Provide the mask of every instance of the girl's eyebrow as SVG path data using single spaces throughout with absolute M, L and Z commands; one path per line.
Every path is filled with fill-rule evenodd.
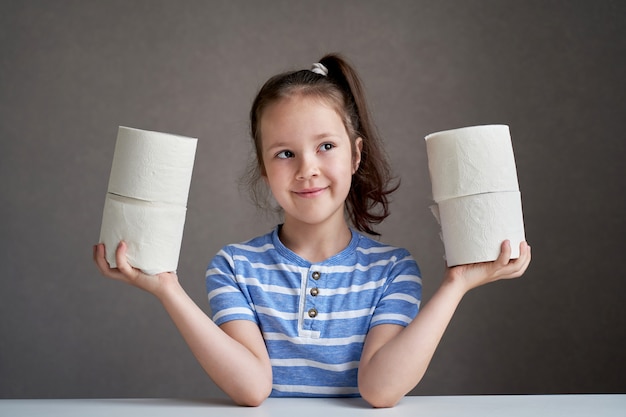
M 265 148 L 264 149 L 265 152 L 269 152 L 278 149 L 285 149 L 290 147 L 290 145 L 288 143 L 284 142 L 279 142 L 272 144 L 272 145 Z
M 328 132 L 326 133 L 322 133 L 315 136 L 315 139 L 318 140 L 323 140 L 329 138 L 335 138 L 341 136 L 335 133 Z

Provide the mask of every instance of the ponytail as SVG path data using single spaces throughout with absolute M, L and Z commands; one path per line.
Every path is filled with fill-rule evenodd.
M 341 56 L 331 54 L 323 57 L 320 61 L 328 70 L 328 75 L 346 94 L 346 115 L 350 117 L 352 131 L 351 136 L 352 142 L 358 137 L 362 137 L 361 162 L 352 180 L 352 185 L 346 201 L 347 205 L 347 211 L 353 224 L 358 230 L 374 235 L 380 235 L 370 226 L 381 223 L 390 214 L 388 196 L 399 188 L 399 182 L 392 184 L 393 180 L 389 164 L 382 146 L 382 141 L 372 121 L 365 97 L 363 86 L 357 73 Z

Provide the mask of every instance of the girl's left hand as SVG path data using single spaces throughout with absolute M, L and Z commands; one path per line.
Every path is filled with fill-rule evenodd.
M 529 264 L 531 259 L 531 249 L 527 242 L 520 242 L 520 254 L 518 259 L 510 260 L 511 249 L 509 240 L 505 240 L 501 246 L 501 251 L 499 256 L 495 261 L 457 266 L 447 269 L 446 276 L 446 281 L 451 281 L 465 284 L 465 292 L 484 284 L 502 279 L 516 278 L 522 276 Z

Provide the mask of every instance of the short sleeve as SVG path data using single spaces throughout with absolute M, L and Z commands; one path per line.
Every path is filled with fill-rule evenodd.
M 414 259 L 406 252 L 399 260 L 394 263 L 388 275 L 388 283 L 385 290 L 376 307 L 372 317 L 370 328 L 381 324 L 395 324 L 406 326 L 413 320 L 418 313 L 421 301 L 422 287 L 422 283 L 421 274 L 418 266 Z
M 234 257 L 229 247 L 225 247 L 217 253 L 207 268 L 206 277 L 206 283 L 208 298 L 212 319 L 218 326 L 229 321 L 242 319 L 252 321 L 258 324 L 252 301 L 246 288 L 245 284 L 238 282 Z

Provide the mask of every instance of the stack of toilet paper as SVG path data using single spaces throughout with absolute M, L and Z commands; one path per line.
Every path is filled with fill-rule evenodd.
M 519 244 L 525 239 L 521 200 L 509 128 L 505 125 L 485 125 L 468 127 L 429 134 L 425 137 L 434 202 L 433 211 L 440 224 L 447 265 L 451 266 L 496 260 L 500 252 L 501 243 L 507 239 L 511 241 L 511 258 L 519 258 Z
M 118 133 L 103 214 L 100 237 L 100 242 L 105 244 L 107 260 L 112 268 L 116 267 L 115 252 L 120 241 L 124 240 L 128 244 L 127 259 L 131 265 L 149 274 L 173 271 L 177 269 L 186 213 L 186 208 L 196 149 L 197 139 L 164 133 L 136 129 L 120 126 Z

